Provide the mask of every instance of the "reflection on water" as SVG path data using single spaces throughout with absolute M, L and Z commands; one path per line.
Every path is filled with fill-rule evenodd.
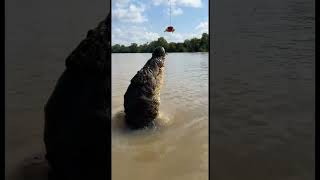
M 156 128 L 134 131 L 127 129 L 124 123 L 123 100 L 123 96 L 130 82 L 130 80 L 152 55 L 150 54 L 113 54 L 112 57 L 112 158 L 112 175 L 114 180 L 131 179 L 153 179 L 157 180 L 170 179 L 208 179 L 208 53 L 170 53 L 167 58 L 165 64 L 165 75 L 164 84 L 161 91 L 160 117 L 156 120 L 157 123 Z

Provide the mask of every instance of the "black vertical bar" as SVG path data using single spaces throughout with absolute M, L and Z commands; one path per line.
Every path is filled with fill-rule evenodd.
M 109 167 L 107 171 L 108 171 L 108 175 L 111 180 L 112 178 L 112 128 L 111 130 L 112 126 L 112 105 L 111 107 L 112 101 L 112 91 L 111 93 L 112 85 L 111 87 L 112 81 L 112 48 L 111 50 L 112 44 L 112 34 L 111 36 L 112 30 L 112 0 L 109 0 L 109 4 L 108 11 L 109 13 L 108 18 L 110 18 L 107 26 L 110 27 L 110 30 L 108 34 L 109 46 L 108 57 L 109 61 L 108 62 L 108 86 L 109 87 L 108 94 L 107 94 L 109 98 L 109 114 L 108 131 L 109 135 L 107 140 L 108 142 L 108 156 L 107 163 Z
M 208 79 L 208 122 L 209 120 L 208 125 L 208 179 L 210 180 L 211 175 L 210 166 L 210 157 L 211 153 L 210 148 L 210 141 L 211 143 L 210 137 L 211 139 L 210 132 L 210 121 L 211 121 L 210 117 L 211 111 L 210 107 L 211 103 L 210 101 L 211 97 L 211 85 L 210 81 L 211 77 L 211 59 L 212 55 L 211 46 L 212 48 L 211 40 L 213 36 L 212 37 L 211 20 L 212 19 L 211 17 L 213 13 L 212 12 L 213 8 L 211 6 L 210 0 L 208 0 L 208 42 L 208 51 L 209 55 L 208 64 L 208 72 L 209 70 Z
M 1 67 L 0 77 L 1 75 L 0 80 L 1 87 L 0 94 L 1 94 L 0 99 L 1 103 L 0 107 L 1 111 L 0 113 L 3 118 L 3 121 L 1 121 L 1 131 L 3 131 L 3 133 L 1 133 L 1 140 L 3 140 L 3 145 L 2 149 L 3 151 L 3 155 L 1 161 L 3 164 L 3 166 L 1 167 L 5 167 L 5 127 L 5 53 L 4 48 L 0 50 L 4 51 L 3 52 L 3 58 L 1 62 L 0 69 Z M 5 8 L 5 1 L 3 1 L 3 7 L 2 5 L 3 11 L 3 17 L 2 22 L 4 26 L 3 25 L 2 32 L 3 36 L 2 37 L 3 47 L 5 47 Z M 6 168 L 1 168 L 1 174 L 3 173 L 4 177 L 5 175 L 5 169 Z

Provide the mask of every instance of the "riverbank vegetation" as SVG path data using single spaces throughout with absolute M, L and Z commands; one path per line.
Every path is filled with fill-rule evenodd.
M 152 41 L 152 42 L 139 45 L 135 43 L 132 43 L 132 44 L 128 46 L 116 44 L 112 46 L 112 52 L 115 53 L 151 53 L 156 47 L 161 46 L 165 48 L 167 52 L 208 52 L 209 37 L 207 33 L 203 33 L 201 38 L 196 38 L 188 39 L 183 42 L 175 43 L 177 42 L 172 42 L 168 43 L 167 40 L 162 37 L 158 38 L 156 41 Z

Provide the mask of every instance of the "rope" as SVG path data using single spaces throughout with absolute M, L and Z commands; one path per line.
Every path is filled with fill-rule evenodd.
M 172 25 L 171 22 L 171 0 L 169 0 L 170 2 L 170 27 Z

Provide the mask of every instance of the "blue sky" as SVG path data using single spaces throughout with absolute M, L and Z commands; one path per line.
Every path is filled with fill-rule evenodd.
M 132 43 L 141 44 L 155 40 L 160 37 L 164 37 L 168 42 L 182 42 L 186 39 L 189 39 L 195 37 L 201 37 L 202 32 L 208 32 L 208 0 L 171 0 L 172 14 L 172 25 L 177 30 L 173 33 L 165 33 L 164 31 L 166 27 L 170 25 L 170 18 L 169 14 L 170 4 L 170 0 L 112 0 L 112 44 L 121 44 L 128 45 Z

